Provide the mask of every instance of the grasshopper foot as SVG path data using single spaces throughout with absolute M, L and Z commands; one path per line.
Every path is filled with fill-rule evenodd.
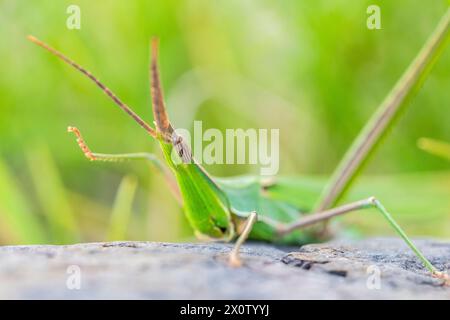
M 450 286 L 450 277 L 447 273 L 438 271 L 434 271 L 432 274 L 433 277 L 436 278 L 444 280 L 442 284 L 445 286 Z
M 242 261 L 238 255 L 235 251 L 233 251 L 229 254 L 228 263 L 229 265 L 234 268 L 237 268 L 242 266 Z

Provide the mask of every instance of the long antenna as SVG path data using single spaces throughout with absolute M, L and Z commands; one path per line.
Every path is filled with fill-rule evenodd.
M 161 83 L 159 75 L 158 60 L 158 38 L 152 38 L 150 51 L 151 51 L 150 73 L 151 81 L 151 91 L 154 117 L 157 129 L 162 133 L 166 134 L 167 133 L 171 134 L 173 130 L 168 117 L 165 106 L 162 89 Z
M 313 211 L 322 211 L 336 204 L 343 196 L 360 170 L 367 161 L 381 140 L 400 112 L 407 103 L 409 99 L 421 85 L 447 43 L 450 26 L 450 7 L 418 55 L 363 129 L 345 155 L 333 174 L 329 184 L 325 188 L 317 204 Z
M 107 87 L 88 71 L 64 55 L 38 39 L 30 35 L 26 37 L 31 41 L 45 49 L 76 69 L 92 80 L 105 94 L 109 97 L 123 110 L 129 115 L 142 127 L 153 137 L 156 138 L 156 134 L 155 130 L 151 127 L 141 118 L 129 107 L 124 103 Z

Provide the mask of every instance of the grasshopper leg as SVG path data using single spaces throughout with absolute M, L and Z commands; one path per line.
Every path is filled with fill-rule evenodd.
M 133 153 L 117 154 L 113 154 L 93 153 L 87 145 L 80 132 L 76 127 L 69 126 L 67 129 L 68 132 L 72 132 L 76 136 L 78 145 L 83 152 L 86 157 L 87 158 L 92 161 L 117 161 L 137 159 L 144 159 L 149 161 L 154 164 L 158 168 L 162 168 L 162 166 L 158 159 L 153 154 L 149 153 Z
M 178 202 L 181 203 L 181 197 L 175 180 L 154 154 L 144 152 L 138 153 L 109 154 L 100 153 L 96 153 L 92 152 L 84 140 L 78 128 L 69 126 L 67 130 L 72 133 L 76 136 L 78 145 L 88 159 L 92 161 L 110 161 L 139 160 L 147 160 L 163 174 L 169 186 Z
M 334 208 L 312 214 L 286 225 L 279 227 L 279 234 L 282 235 L 286 234 L 294 230 L 325 221 L 330 218 L 361 209 L 374 208 L 378 210 L 401 237 L 423 263 L 428 270 L 429 270 L 433 277 L 443 279 L 446 285 L 450 285 L 450 277 L 444 272 L 438 271 L 414 244 L 381 203 L 381 202 L 374 197 L 372 197 L 358 201 Z
M 257 213 L 253 211 L 246 220 L 244 228 L 242 232 L 236 242 L 235 245 L 229 255 L 229 264 L 233 267 L 239 267 L 243 264 L 239 256 L 239 252 L 240 248 L 247 238 L 253 227 L 253 226 L 257 220 Z

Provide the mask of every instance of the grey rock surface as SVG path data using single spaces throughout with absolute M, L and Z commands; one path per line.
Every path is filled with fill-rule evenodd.
M 29 246 L 0 246 L 0 299 L 225 299 L 446 299 L 450 299 L 450 288 L 442 286 L 441 280 L 430 277 L 423 266 L 401 240 L 386 238 L 373 238 L 355 242 L 334 242 L 308 245 L 301 247 L 279 247 L 267 244 L 253 243 L 245 245 L 242 250 L 244 266 L 240 268 L 228 267 L 226 257 L 232 246 L 228 244 L 208 243 L 171 243 L 137 242 L 91 243 L 62 246 L 45 245 Z M 431 240 L 416 240 L 418 245 L 435 266 L 442 270 L 450 270 L 450 243 Z

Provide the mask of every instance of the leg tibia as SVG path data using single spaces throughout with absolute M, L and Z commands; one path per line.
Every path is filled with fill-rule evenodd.
M 377 209 L 406 243 L 423 263 L 427 269 L 431 272 L 433 276 L 444 279 L 448 282 L 449 278 L 447 274 L 439 272 L 413 243 L 410 239 L 385 208 L 374 196 L 367 199 L 358 201 L 324 211 L 311 214 L 292 223 L 281 227 L 279 231 L 280 235 L 286 234 L 296 229 L 302 228 L 328 219 L 337 216 L 350 212 L 362 209 L 371 208 Z
M 423 263 L 427 269 L 431 272 L 433 276 L 437 278 L 444 279 L 446 284 L 450 284 L 450 280 L 449 276 L 445 273 L 439 272 L 423 254 L 414 244 L 385 208 L 374 196 L 368 199 L 372 204 L 373 207 L 377 208 L 379 212 L 383 215 L 390 224 L 402 238 L 406 243 Z
M 247 238 L 252 229 L 253 226 L 257 220 L 257 216 L 256 212 L 251 212 L 245 223 L 244 229 L 243 230 L 236 242 L 236 243 L 229 256 L 229 261 L 230 265 L 234 267 L 238 267 L 242 265 L 242 263 L 239 257 L 239 252 L 240 248 Z

